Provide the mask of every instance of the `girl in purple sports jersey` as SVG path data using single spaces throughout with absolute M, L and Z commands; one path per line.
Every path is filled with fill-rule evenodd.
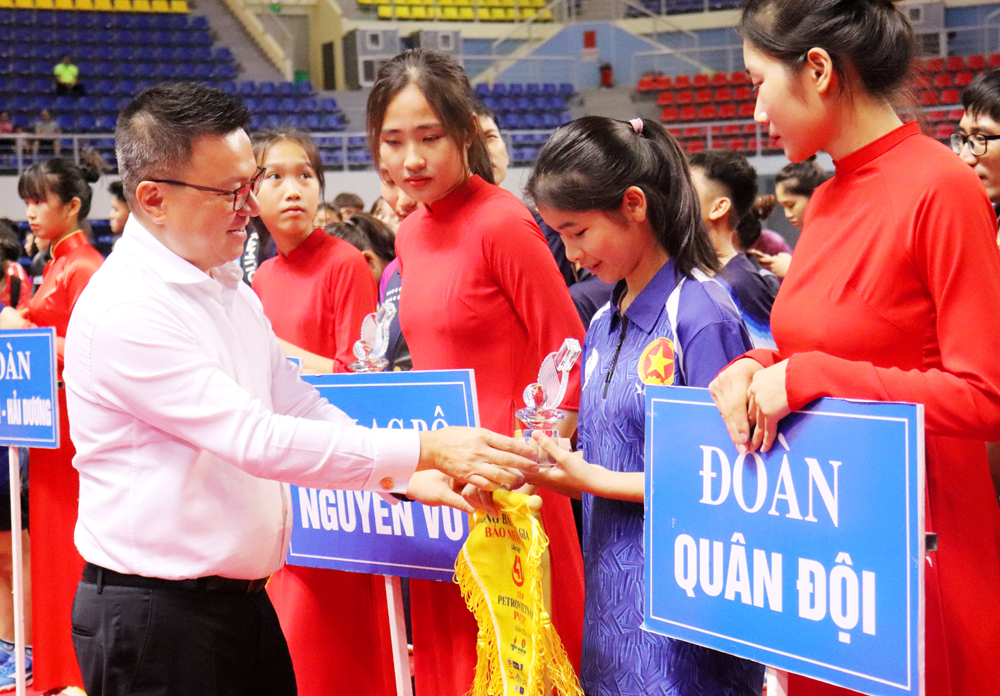
M 610 302 L 598 311 L 586 335 L 583 354 L 584 378 L 579 419 L 579 453 L 566 452 L 544 437 L 540 444 L 558 464 L 531 477 L 530 482 L 584 498 L 585 621 L 581 682 L 588 696 L 650 695 L 671 696 L 760 696 L 765 667 L 741 658 L 642 631 L 645 384 L 706 386 L 725 365 L 751 348 L 750 338 L 727 291 L 710 276 L 719 270 L 719 262 L 703 224 L 684 155 L 672 137 L 657 122 L 586 117 L 559 128 L 540 152 L 526 189 L 546 223 L 561 235 L 569 259 L 616 286 Z

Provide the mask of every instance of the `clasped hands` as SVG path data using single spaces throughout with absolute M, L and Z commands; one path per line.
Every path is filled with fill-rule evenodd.
M 788 359 L 766 368 L 753 359 L 744 358 L 734 362 L 721 372 L 709 385 L 709 391 L 725 423 L 731 439 L 740 453 L 770 450 L 777 435 L 779 421 L 790 413 L 786 389 L 786 374 Z

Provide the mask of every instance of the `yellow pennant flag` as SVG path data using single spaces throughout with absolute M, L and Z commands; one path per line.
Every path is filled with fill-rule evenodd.
M 467 604 L 478 621 L 477 662 L 474 682 L 469 696 L 544 696 L 557 692 L 563 696 L 583 696 L 577 677 L 551 621 L 550 564 L 547 539 L 540 518 L 541 498 L 498 489 L 492 496 L 500 516 L 477 512 L 471 519 L 469 536 L 456 561 L 456 578 Z

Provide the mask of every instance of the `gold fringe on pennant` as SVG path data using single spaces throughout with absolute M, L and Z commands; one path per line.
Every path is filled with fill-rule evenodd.
M 526 598 L 530 605 L 530 616 L 522 612 L 524 626 L 531 638 L 530 654 L 524 640 L 523 657 L 505 641 L 503 628 L 511 628 L 511 609 L 497 605 L 502 592 L 516 595 L 506 585 L 506 576 L 498 580 L 494 575 L 497 568 L 507 568 L 516 554 L 511 551 L 511 541 L 501 536 L 487 537 L 482 523 L 500 523 L 478 511 L 470 521 L 470 535 L 456 561 L 455 576 L 467 605 L 475 616 L 479 627 L 477 642 L 477 662 L 474 681 L 468 696 L 547 696 L 555 691 L 564 696 L 583 696 L 578 680 L 551 620 L 548 594 L 550 567 L 547 549 L 549 543 L 538 514 L 542 505 L 540 497 L 499 490 L 494 492 L 494 501 L 504 520 L 503 527 L 519 535 L 518 542 L 526 548 L 521 570 Z M 527 669 L 505 670 L 505 664 L 513 660 Z M 517 679 L 518 673 L 526 674 L 526 681 Z M 499 586 L 489 587 L 491 577 Z M 518 634 L 506 631 L 509 636 Z

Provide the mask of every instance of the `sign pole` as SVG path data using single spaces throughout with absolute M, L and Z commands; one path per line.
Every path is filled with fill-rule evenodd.
M 400 577 L 384 576 L 391 641 L 396 690 L 397 696 L 413 696 L 409 666 L 408 643 L 407 644 L 403 602 Z
M 21 513 L 21 490 L 19 452 L 19 447 L 8 446 L 11 508 L 13 600 L 14 618 L 16 673 L 16 696 L 25 696 L 26 686 L 25 635 L 24 616 L 23 559 Z
M 766 670 L 766 692 L 767 696 L 787 696 L 788 690 L 788 672 L 768 666 Z

